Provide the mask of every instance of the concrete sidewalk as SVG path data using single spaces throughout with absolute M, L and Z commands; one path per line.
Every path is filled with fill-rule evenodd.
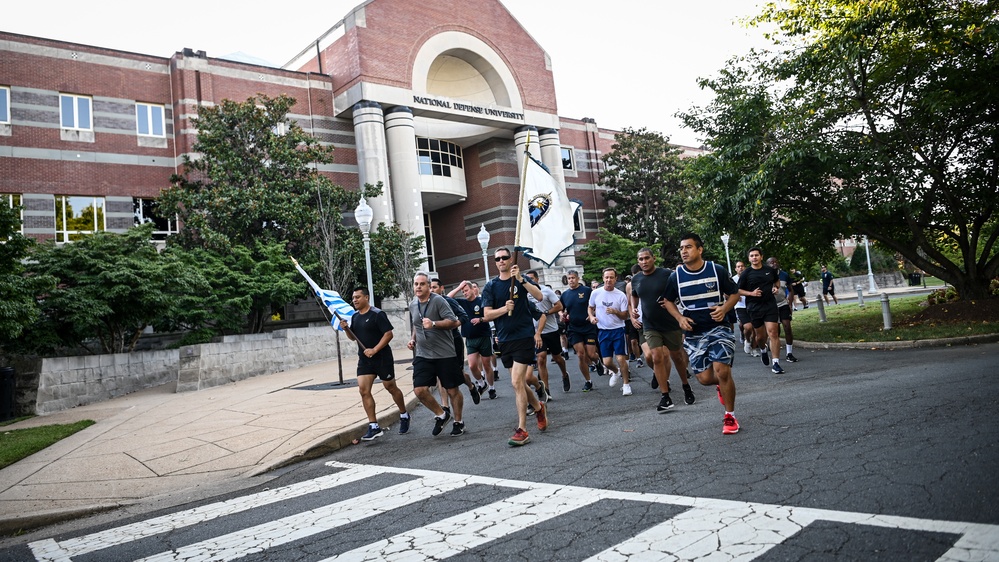
M 92 419 L 98 423 L 0 471 L 0 534 L 7 534 L 126 505 L 164 494 L 255 475 L 304 459 L 321 456 L 351 443 L 366 431 L 367 423 L 355 381 L 356 355 L 342 360 L 345 385 L 340 387 L 336 360 L 195 392 L 176 394 L 172 384 L 141 391 L 122 397 L 4 426 L 0 431 Z M 377 382 L 372 389 L 383 428 L 398 421 L 398 411 L 389 394 Z M 405 363 L 395 366 L 398 383 L 412 410 L 416 403 L 412 393 L 412 376 Z

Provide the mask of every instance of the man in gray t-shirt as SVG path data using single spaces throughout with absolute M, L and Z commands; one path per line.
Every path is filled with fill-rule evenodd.
M 407 347 L 415 352 L 413 367 L 413 377 L 414 393 L 421 402 L 435 414 L 435 425 L 432 432 L 433 436 L 438 436 L 451 416 L 440 405 L 428 388 L 439 383 L 446 390 L 454 412 L 454 424 L 451 435 L 461 435 L 464 430 L 462 415 L 463 398 L 459 388 L 464 382 L 462 375 L 454 367 L 456 354 L 453 336 L 451 330 L 459 326 L 459 321 L 444 298 L 430 291 L 430 279 L 426 273 L 420 272 L 414 276 L 414 290 L 416 295 L 409 306 L 412 329 L 412 336 Z

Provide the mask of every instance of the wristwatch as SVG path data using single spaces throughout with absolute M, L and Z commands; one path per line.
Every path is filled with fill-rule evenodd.
M 431 327 L 434 328 L 436 327 L 436 321 L 432 321 L 431 323 Z

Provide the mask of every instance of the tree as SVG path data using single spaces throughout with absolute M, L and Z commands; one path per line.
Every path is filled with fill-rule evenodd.
M 0 281 L 0 350 L 7 348 L 30 326 L 39 319 L 40 312 L 36 297 L 56 286 L 54 278 L 29 274 L 23 260 L 28 257 L 34 245 L 34 241 L 23 236 L 20 231 L 19 207 L 12 207 L 4 202 L 0 202 L 0 241 Z
M 690 213 L 691 188 L 682 176 L 684 164 L 680 157 L 681 150 L 669 144 L 669 139 L 660 133 L 643 129 L 627 128 L 616 136 L 612 151 L 602 156 L 607 168 L 600 175 L 600 182 L 609 189 L 604 195 L 610 206 L 605 215 L 605 225 L 609 232 L 633 240 L 646 240 L 668 262 L 675 263 L 679 261 L 677 249 L 680 234 L 690 230 L 693 224 Z
M 924 270 L 953 284 L 963 299 L 987 298 L 989 283 L 999 270 L 997 214 L 999 179 L 996 171 L 999 145 L 999 95 L 991 84 L 999 73 L 999 20 L 996 3 L 971 0 L 868 2 L 853 0 L 795 0 L 767 6 L 753 23 L 776 28 L 770 36 L 782 50 L 735 59 L 715 78 L 700 81 L 717 94 L 712 104 L 680 115 L 688 126 L 703 134 L 712 153 L 700 158 L 688 173 L 710 194 L 700 200 L 712 221 L 727 220 L 740 226 L 742 238 L 759 240 L 773 248 L 792 241 L 803 247 L 829 248 L 836 238 L 863 234 Z M 957 246 L 962 259 L 954 260 L 942 249 Z
M 58 284 L 41 300 L 42 320 L 33 330 L 33 337 L 42 352 L 52 351 L 54 347 L 78 347 L 93 351 L 92 341 L 105 353 L 131 352 L 144 329 L 174 315 L 190 295 L 202 294 L 209 288 L 203 277 L 180 260 L 169 254 L 160 254 L 149 241 L 154 226 L 149 224 L 131 229 L 124 234 L 100 233 L 86 237 L 71 244 L 42 246 L 33 255 L 32 272 L 56 279 Z
M 380 224 L 372 237 L 372 270 L 378 273 L 374 278 L 375 291 L 379 298 L 404 296 L 409 303 L 415 295 L 412 280 L 416 272 L 416 266 L 423 262 L 424 236 L 415 236 L 403 229 L 397 224 Z
M 602 280 L 602 270 L 609 267 L 615 268 L 620 278 L 630 273 L 632 265 L 637 264 L 637 252 L 644 247 L 649 247 L 649 244 L 637 241 L 612 233 L 608 230 L 602 228 L 595 238 L 586 243 L 582 249 L 580 259 L 589 278 Z
M 201 246 L 221 251 L 237 244 L 253 249 L 256 243 L 287 242 L 289 252 L 300 252 L 312 241 L 320 199 L 336 199 L 330 180 L 317 172 L 317 165 L 333 163 L 333 149 L 307 134 L 287 114 L 296 101 L 285 94 L 275 98 L 259 95 L 240 102 L 225 100 L 213 107 L 201 107 L 193 121 L 198 130 L 197 141 L 193 148 L 198 157 L 183 155 L 184 173 L 171 176 L 171 187 L 163 192 L 159 198 L 160 210 L 165 216 L 178 215 L 184 228 L 169 241 L 190 248 Z

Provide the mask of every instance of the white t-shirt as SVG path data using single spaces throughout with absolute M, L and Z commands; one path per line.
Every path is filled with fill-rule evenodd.
M 623 328 L 625 324 L 625 320 L 616 315 L 607 312 L 607 308 L 614 308 L 620 311 L 628 311 L 628 301 L 626 295 L 621 291 L 615 288 L 609 292 L 602 286 L 592 291 L 589 302 L 589 306 L 594 308 L 597 321 L 597 328 L 605 330 Z

